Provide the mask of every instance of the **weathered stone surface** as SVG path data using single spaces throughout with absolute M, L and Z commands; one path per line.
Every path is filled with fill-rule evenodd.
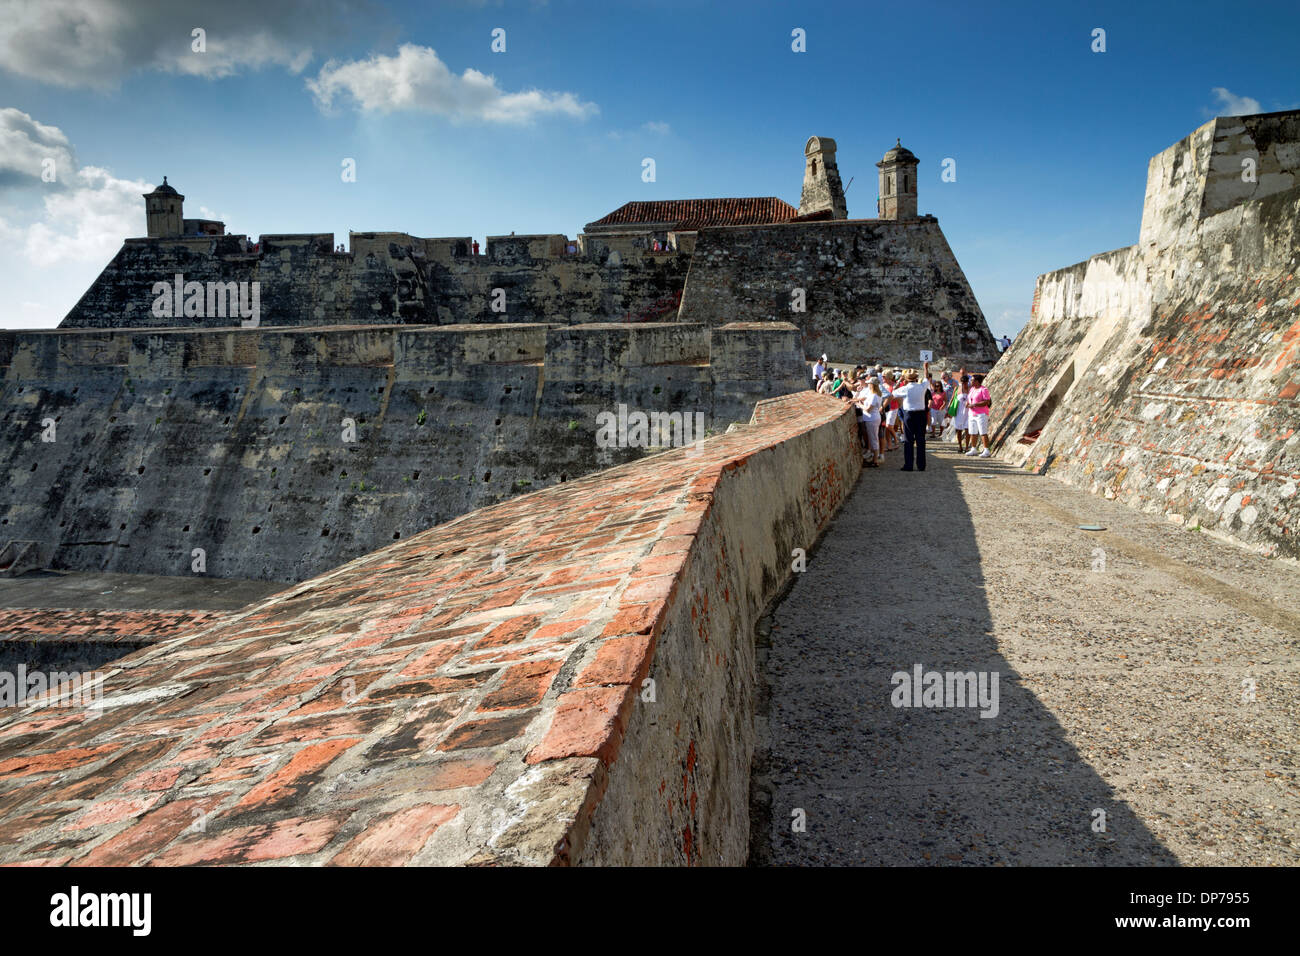
M 651 320 L 675 311 L 691 256 L 648 251 L 638 237 L 604 237 L 580 254 L 566 254 L 565 236 L 509 236 L 490 239 L 485 254 L 473 255 L 469 239 L 426 239 L 402 233 L 352 233 L 349 252 L 333 252 L 331 234 L 263 235 L 255 247 L 243 236 L 129 239 L 61 324 L 61 328 L 223 327 L 235 324 L 228 315 L 160 316 L 153 314 L 155 282 L 174 282 L 178 273 L 188 282 L 259 282 L 261 326 L 302 326 L 410 323 L 438 324 Z
M 800 326 L 809 354 L 828 353 L 833 360 L 866 360 L 915 365 L 922 349 L 933 350 L 936 358 L 973 368 L 986 368 L 996 360 L 997 349 L 980 308 L 936 220 L 930 217 L 905 221 L 859 220 L 795 223 L 756 227 L 724 227 L 700 230 L 679 319 L 711 325 L 726 321 L 788 321 Z M 791 311 L 795 289 L 804 289 L 806 312 Z
M 1 359 L 8 367 L 0 397 L 10 437 L 0 449 L 6 480 L 0 503 L 7 537 L 37 540 L 44 561 L 57 568 L 185 575 L 195 573 L 195 548 L 204 551 L 202 573 L 219 577 L 296 581 L 481 506 L 639 457 L 645 448 L 597 446 L 598 415 L 626 406 L 633 411 L 700 414 L 707 431 L 748 419 L 757 400 L 806 388 L 807 378 L 797 328 L 777 323 L 707 329 L 692 325 L 640 323 L 631 325 L 414 327 L 388 326 L 282 329 L 62 331 L 0 334 Z
M 1139 243 L 1038 278 L 1031 322 L 993 371 L 988 383 L 994 395 L 993 432 L 1003 456 L 1095 492 L 1237 541 L 1270 556 L 1300 557 L 1296 534 L 1300 479 L 1300 192 L 1300 111 L 1213 120 L 1151 160 Z M 1256 183 L 1244 181 L 1242 159 L 1254 160 Z

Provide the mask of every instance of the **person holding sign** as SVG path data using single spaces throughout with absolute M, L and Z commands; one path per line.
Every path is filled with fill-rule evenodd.
M 929 366 L 927 361 L 924 365 L 924 378 L 914 370 L 906 372 L 906 384 L 895 390 L 893 396 L 900 402 L 904 428 L 904 464 L 901 471 L 925 470 L 925 443 L 930 401 L 932 396 L 929 384 Z

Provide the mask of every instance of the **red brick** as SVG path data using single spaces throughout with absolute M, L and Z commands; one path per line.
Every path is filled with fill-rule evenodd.
M 651 557 L 688 551 L 696 540 L 693 536 L 685 535 L 663 538 L 654 545 L 651 551 Z
M 533 706 L 541 702 L 562 662 L 558 660 L 545 660 L 514 665 L 506 669 L 502 676 L 502 686 L 486 695 L 479 707 L 479 711 L 509 710 Z
M 598 647 L 595 659 L 583 669 L 575 683 L 578 687 L 621 684 L 634 684 L 639 686 L 649 672 L 655 641 L 650 635 L 634 635 L 625 637 L 610 638 Z
M 599 757 L 607 767 L 614 762 L 622 741 L 626 717 L 630 710 L 634 694 L 630 686 L 578 688 L 561 696 L 550 727 L 542 741 L 527 754 L 526 762 L 531 764 L 547 760 L 571 757 Z
M 291 712 L 290 716 L 299 716 L 343 710 L 364 701 L 365 692 L 374 682 L 388 675 L 386 670 L 377 670 L 363 674 L 346 675 L 338 678 L 316 697 Z M 365 662 L 370 663 L 370 657 Z
M 97 847 L 74 864 L 88 866 L 121 866 L 139 863 L 152 854 L 162 849 L 208 813 L 224 798 L 225 794 L 215 794 L 196 799 L 185 799 L 172 802 L 145 814 L 132 826 Z
M 572 620 L 555 621 L 541 626 L 532 634 L 532 639 L 551 639 L 563 637 L 574 634 L 590 622 L 588 618 Z
M 92 805 L 84 815 L 61 828 L 65 831 L 83 829 L 113 823 L 139 816 L 157 803 L 162 797 L 161 793 L 143 797 L 135 797 L 104 800 Z
M 176 782 L 183 768 L 176 766 L 145 772 L 138 775 L 123 783 L 123 789 L 132 790 L 164 791 L 170 789 Z
M 120 746 L 120 744 L 106 744 L 98 747 L 66 749 L 50 753 L 31 756 L 20 756 L 0 761 L 0 777 L 17 776 L 54 771 L 60 771 L 91 762 Z
M 621 594 L 621 603 L 626 604 L 637 604 L 661 602 L 668 602 L 677 588 L 677 578 L 673 574 L 653 577 L 636 578 L 630 586 Z
M 541 619 L 541 614 L 529 614 L 505 621 L 495 627 L 475 644 L 474 649 L 478 650 L 517 642 L 527 639 L 532 632 L 539 626 Z
M 306 791 L 319 779 L 325 768 L 347 749 L 359 742 L 359 738 L 344 738 L 305 746 L 285 766 L 248 792 L 236 805 L 236 809 L 250 807 L 262 809 L 292 800 Z
M 479 611 L 487 610 L 516 604 L 525 591 L 525 587 L 521 586 L 498 592 L 485 600 L 475 603 L 475 609 Z
M 299 719 L 281 718 L 250 741 L 246 746 L 259 747 L 301 741 L 315 741 L 331 737 L 363 735 L 388 718 L 390 714 L 385 710 L 356 710 L 345 713 L 320 715 Z
M 333 866 L 399 866 L 405 864 L 419 851 L 438 828 L 455 817 L 460 809 L 457 805 L 418 804 L 372 820 L 366 825 L 365 829 L 328 862 Z
M 508 717 L 469 721 L 455 728 L 438 746 L 439 750 L 446 751 L 495 746 L 513 739 L 522 733 L 535 715 L 537 711 L 529 711 Z
M 296 817 L 270 824 L 237 828 L 206 838 L 187 840 L 174 846 L 153 860 L 150 865 L 171 866 L 248 863 L 314 853 L 328 844 L 345 822 L 349 814 L 336 813 L 318 818 Z
M 650 634 L 655 632 L 658 618 L 664 606 L 660 604 L 641 604 L 621 607 L 613 619 L 607 624 L 602 633 L 606 635 L 618 636 L 630 634 Z
M 408 698 L 418 698 L 463 692 L 474 688 L 484 683 L 495 674 L 494 669 L 465 674 L 460 674 L 417 681 L 412 681 L 371 691 L 367 700 L 374 702 Z
M 464 646 L 464 641 L 444 641 L 431 648 L 402 670 L 402 675 L 408 677 L 415 677 L 435 672 L 453 658 Z

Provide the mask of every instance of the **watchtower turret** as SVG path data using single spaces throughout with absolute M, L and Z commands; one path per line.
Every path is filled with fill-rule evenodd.
M 805 170 L 799 212 L 801 216 L 829 210 L 833 219 L 847 219 L 847 210 L 844 192 L 836 162 L 836 141 L 830 138 L 813 136 L 807 142 L 805 148 Z
M 146 202 L 147 236 L 151 238 L 171 238 L 180 237 L 184 234 L 183 203 L 184 197 L 166 182 L 168 177 L 164 176 L 163 184 L 150 193 L 142 195 Z
M 879 184 L 878 217 L 882 219 L 914 219 L 918 217 L 917 178 L 916 172 L 919 161 L 911 151 L 901 145 L 901 140 L 896 140 L 896 146 L 887 151 L 881 161 L 876 164 L 879 170 Z

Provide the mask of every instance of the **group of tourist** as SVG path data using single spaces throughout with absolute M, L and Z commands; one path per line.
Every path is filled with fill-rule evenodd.
M 952 439 L 966 456 L 991 457 L 988 423 L 992 400 L 981 374 L 967 374 L 964 369 L 932 375 L 927 361 L 920 370 L 857 365 L 853 370 L 829 368 L 825 354 L 813 365 L 814 389 L 853 404 L 856 408 L 866 467 L 879 467 L 886 453 L 903 448 L 903 471 L 926 470 L 925 438 L 940 439 L 950 425 L 953 432 Z

